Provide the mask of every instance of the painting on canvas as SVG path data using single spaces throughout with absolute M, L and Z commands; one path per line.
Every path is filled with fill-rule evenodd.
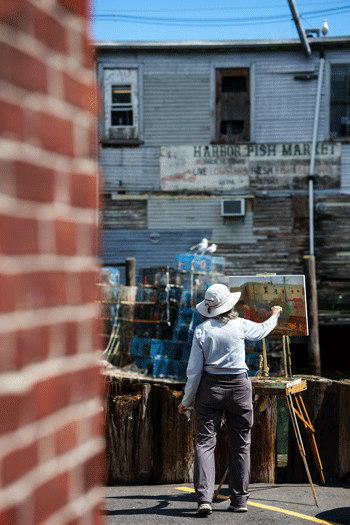
M 241 291 L 241 297 L 235 308 L 239 312 L 240 316 L 255 322 L 264 322 L 271 314 L 271 306 L 278 305 L 282 307 L 283 311 L 279 318 L 278 326 L 272 331 L 269 337 L 279 337 L 283 335 L 294 336 L 308 336 L 307 310 L 306 303 L 305 278 L 303 275 L 267 275 L 258 276 L 229 276 L 229 287 L 231 292 L 237 291 Z

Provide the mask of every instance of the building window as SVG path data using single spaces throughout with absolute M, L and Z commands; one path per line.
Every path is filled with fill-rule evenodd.
M 250 141 L 250 100 L 249 69 L 247 68 L 216 69 L 216 141 L 223 143 L 229 143 L 246 141 Z
M 331 66 L 331 94 L 330 117 L 330 137 L 346 137 L 350 136 L 350 65 L 344 65 L 339 64 Z
M 139 139 L 138 104 L 138 96 L 137 69 L 113 69 L 104 69 L 104 104 L 105 108 L 104 131 L 104 140 L 117 142 L 134 141 Z

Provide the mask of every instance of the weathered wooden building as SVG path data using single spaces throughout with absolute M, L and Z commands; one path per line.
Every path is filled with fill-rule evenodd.
M 226 257 L 226 271 L 232 275 L 249 275 L 267 272 L 282 274 L 301 274 L 303 255 L 310 253 L 310 237 L 312 237 L 316 262 L 321 349 L 349 327 L 350 316 L 350 37 L 311 37 L 311 57 L 305 57 L 299 40 L 180 42 L 96 42 L 97 69 L 103 97 L 103 114 L 100 125 L 100 164 L 104 177 L 104 203 L 103 218 L 104 236 L 103 259 L 109 265 L 123 262 L 126 257 L 136 257 L 137 266 L 174 265 L 175 256 L 186 251 L 204 236 L 217 245 L 217 255 Z M 331 354 L 341 368 L 341 348 L 338 355 Z M 323 364 L 328 355 L 323 351 Z

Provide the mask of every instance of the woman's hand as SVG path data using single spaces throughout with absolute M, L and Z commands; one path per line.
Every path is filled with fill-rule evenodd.
M 282 310 L 282 307 L 278 306 L 273 306 L 271 307 L 272 315 L 277 315 L 277 317 L 281 314 Z
M 180 403 L 178 406 L 178 410 L 180 414 L 184 414 L 186 412 L 187 408 L 188 407 L 186 407 Z

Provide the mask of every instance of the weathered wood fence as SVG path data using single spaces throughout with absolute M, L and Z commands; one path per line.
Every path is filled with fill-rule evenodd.
M 177 407 L 183 394 L 183 384 L 169 383 L 165 384 L 140 382 L 106 376 L 106 450 L 107 472 L 106 481 L 108 485 L 127 484 L 150 484 L 187 483 L 193 481 L 193 452 L 195 436 L 195 425 L 193 415 L 189 421 L 186 416 L 178 414 Z M 326 481 L 343 480 L 350 476 L 350 381 L 334 381 L 313 377 L 307 377 L 308 389 L 302 395 L 312 423 L 315 428 L 315 435 L 324 469 Z M 267 408 L 256 417 L 252 432 L 251 463 L 251 482 L 275 483 L 277 475 L 276 431 L 277 423 L 277 404 L 275 396 L 268 399 Z M 307 482 L 305 471 L 295 440 L 294 434 L 290 430 L 287 474 L 288 482 Z M 228 463 L 228 436 L 224 425 L 218 435 L 215 457 L 217 484 L 222 479 Z M 307 455 L 308 464 L 314 480 L 318 481 L 318 473 L 314 463 L 307 436 L 301 423 L 300 426 Z

